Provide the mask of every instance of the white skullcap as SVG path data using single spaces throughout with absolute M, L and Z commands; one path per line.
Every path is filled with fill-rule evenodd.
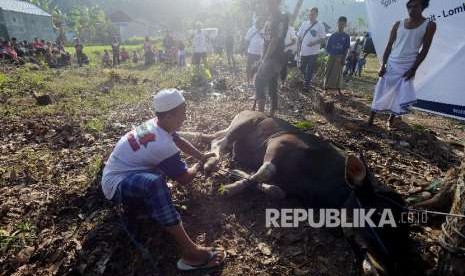
M 177 107 L 183 103 L 185 102 L 185 100 L 182 94 L 182 91 L 180 91 L 174 88 L 169 88 L 171 89 L 165 89 L 160 91 L 153 97 L 154 103 L 155 112 L 164 112 L 169 111 Z

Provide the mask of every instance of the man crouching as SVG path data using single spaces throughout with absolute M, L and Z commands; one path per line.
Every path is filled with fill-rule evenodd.
M 154 106 L 157 118 L 149 120 L 128 133 L 120 139 L 109 158 L 103 171 L 102 188 L 106 198 L 116 203 L 126 204 L 131 201 L 138 200 L 143 202 L 149 211 L 150 217 L 162 226 L 176 241 L 182 252 L 181 258 L 177 264 L 179 270 L 191 270 L 215 267 L 221 264 L 225 258 L 224 249 L 216 250 L 199 246 L 192 241 L 184 230 L 179 214 L 173 205 L 170 191 L 165 180 L 165 175 L 183 185 L 191 183 L 198 172 L 198 165 L 188 169 L 186 165 L 181 159 L 180 150 L 202 162 L 208 159 L 209 155 L 203 154 L 188 142 L 177 135 L 176 131 L 181 127 L 186 117 L 186 104 L 181 92 L 175 89 L 160 90 L 154 97 Z

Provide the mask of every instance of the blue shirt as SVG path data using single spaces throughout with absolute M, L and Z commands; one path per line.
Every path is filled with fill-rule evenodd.
M 327 51 L 329 55 L 340 55 L 344 56 L 347 52 L 347 51 L 350 47 L 350 37 L 347 33 L 341 32 L 337 32 L 333 34 L 332 34 L 329 39 L 327 44 L 326 51 Z

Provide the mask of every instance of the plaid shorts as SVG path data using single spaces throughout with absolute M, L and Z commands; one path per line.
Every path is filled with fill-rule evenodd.
M 169 227 L 179 224 L 181 221 L 179 214 L 173 205 L 170 191 L 163 175 L 150 172 L 141 172 L 139 173 L 134 173 L 126 177 L 119 185 L 116 194 L 113 199 L 118 204 L 122 203 L 125 206 L 129 205 L 133 202 L 142 201 L 148 210 L 150 217 L 165 227 Z

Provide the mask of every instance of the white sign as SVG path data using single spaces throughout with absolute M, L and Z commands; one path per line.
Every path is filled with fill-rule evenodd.
M 437 24 L 437 30 L 429 54 L 418 70 L 414 82 L 417 92 L 418 102 L 415 108 L 434 113 L 465 120 L 465 4 L 465 0 L 432 0 L 429 7 L 424 11 L 424 15 Z M 369 28 L 373 38 L 378 57 L 381 61 L 388 40 L 390 31 L 395 22 L 408 17 L 406 6 L 407 0 L 366 0 L 368 14 Z

